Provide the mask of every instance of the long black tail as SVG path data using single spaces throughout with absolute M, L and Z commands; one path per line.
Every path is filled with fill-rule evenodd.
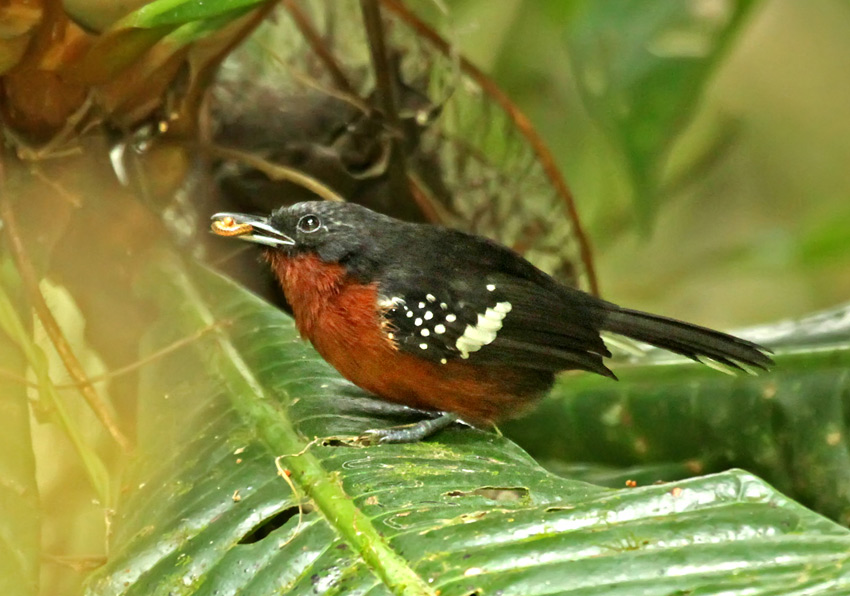
M 773 364 L 769 350 L 757 344 L 718 331 L 669 318 L 638 311 L 620 308 L 610 310 L 603 325 L 603 329 L 680 354 L 698 361 L 708 358 L 733 369 L 744 370 L 741 365 L 766 370 Z

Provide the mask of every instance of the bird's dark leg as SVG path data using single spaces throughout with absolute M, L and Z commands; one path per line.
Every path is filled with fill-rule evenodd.
M 419 421 L 413 424 L 382 429 L 371 429 L 364 432 L 360 437 L 361 441 L 368 444 L 382 443 L 386 444 L 393 443 L 410 443 L 417 442 L 433 434 L 459 420 L 459 416 L 454 413 L 443 413 L 437 417 Z
M 424 418 L 435 418 L 440 416 L 442 412 L 430 410 L 423 410 L 400 404 L 362 395 L 356 395 L 358 396 L 342 401 L 338 407 L 338 411 L 354 414 L 362 414 L 377 417 L 392 417 L 413 420 L 418 420 Z

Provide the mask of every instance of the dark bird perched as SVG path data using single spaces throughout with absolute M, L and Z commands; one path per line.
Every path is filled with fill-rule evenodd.
M 773 363 L 763 347 L 721 332 L 672 319 L 625 308 L 562 285 L 511 250 L 488 239 L 432 225 L 405 223 L 352 203 L 304 202 L 276 210 L 268 218 L 228 212 L 213 215 L 212 231 L 265 246 L 265 254 L 293 310 L 298 330 L 330 364 L 353 383 L 385 400 L 441 414 L 408 427 L 367 431 L 373 439 L 383 442 L 416 441 L 459 419 L 474 425 L 486 425 L 516 415 L 551 388 L 556 371 L 583 370 L 615 378 L 602 359 L 612 356 L 599 333 L 609 331 L 700 361 L 711 361 L 732 369 L 766 369 Z

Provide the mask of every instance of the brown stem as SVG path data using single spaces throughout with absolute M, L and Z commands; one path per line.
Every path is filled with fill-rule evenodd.
M 461 56 L 457 57 L 461 70 L 478 84 L 506 113 L 531 146 L 548 178 L 565 202 L 579 246 L 582 261 L 587 272 L 589 288 L 593 294 L 599 295 L 598 282 L 594 268 L 589 240 L 582 229 L 572 194 L 559 170 L 551 153 L 526 116 L 491 79 L 469 61 Z M 444 55 L 455 57 L 449 44 L 440 35 L 408 9 L 401 0 L 381 0 L 382 5 L 397 16 Z
M 202 144 L 198 146 L 200 150 L 215 157 L 240 162 L 262 172 L 272 180 L 286 180 L 302 187 L 312 192 L 324 200 L 342 202 L 346 200 L 328 186 L 317 179 L 304 173 L 297 169 L 272 162 L 251 153 L 214 144 Z
M 172 128 L 172 137 L 176 131 L 183 137 L 195 136 L 200 122 L 198 115 L 201 111 L 201 106 L 208 94 L 209 89 L 222 61 L 267 18 L 277 3 L 269 0 L 266 4 L 256 9 L 246 17 L 242 17 L 238 28 L 222 46 L 216 48 L 215 53 L 204 57 L 200 62 L 198 71 L 191 86 L 179 105 L 179 115 L 170 118 L 169 122 Z
M 395 95 L 395 82 L 392 77 L 394 71 L 388 55 L 380 7 L 378 0 L 360 0 L 361 10 L 367 34 L 373 69 L 375 74 L 378 103 L 393 134 L 391 136 L 392 150 L 387 170 L 390 186 L 400 203 L 409 203 L 414 201 L 408 181 L 406 162 L 401 135 L 402 128 L 398 113 L 397 99 Z
M 95 390 L 38 288 L 38 277 L 27 254 L 19 233 L 14 213 L 5 191 L 5 183 L 2 159 L 0 161 L 0 213 L 11 252 L 30 302 L 69 374 L 80 386 L 80 392 L 92 410 L 116 442 L 126 451 L 130 451 L 132 447 L 130 442 L 120 429 L 113 417 L 107 403 Z
M 391 126 L 396 130 L 400 129 L 394 83 L 392 74 L 393 70 L 388 57 L 380 8 L 376 0 L 360 0 L 361 9 L 369 43 L 369 48 L 376 79 L 376 90 L 380 107 Z
M 311 22 L 309 18 L 303 11 L 296 0 L 284 0 L 284 5 L 298 28 L 313 51 L 326 67 L 336 87 L 347 94 L 352 95 L 356 94 L 351 84 L 343 71 L 331 53 L 325 45 L 324 41 Z

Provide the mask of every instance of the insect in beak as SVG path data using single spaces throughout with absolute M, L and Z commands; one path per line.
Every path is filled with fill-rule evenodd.
M 238 213 L 218 213 L 212 216 L 211 231 L 217 235 L 227 237 L 236 237 L 242 240 L 273 247 L 296 244 L 294 239 L 280 232 L 268 223 L 268 218 Z

